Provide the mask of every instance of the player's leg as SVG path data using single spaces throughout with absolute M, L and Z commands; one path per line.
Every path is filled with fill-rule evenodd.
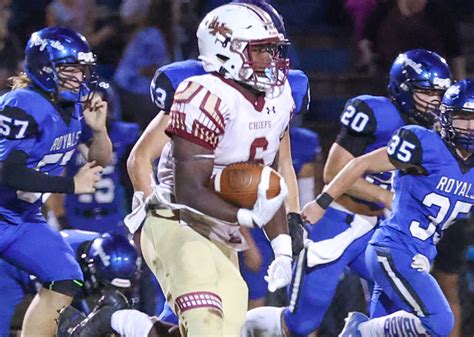
M 296 266 L 290 290 L 290 305 L 283 310 L 282 325 L 279 321 L 282 309 L 268 307 L 251 310 L 247 315 L 245 327 L 249 336 L 283 336 L 283 330 L 286 336 L 305 336 L 318 328 L 334 296 L 341 275 L 344 269 L 354 258 L 363 252 L 371 235 L 370 233 L 352 242 L 340 257 L 333 262 L 320 265 L 311 268 L 307 268 L 306 251 L 302 252 L 296 261 Z M 334 240 L 333 245 L 338 245 L 337 235 L 348 229 L 353 219 L 348 213 L 329 208 L 327 213 L 317 224 L 313 225 L 310 231 L 310 238 L 316 242 L 330 239 Z
M 82 285 L 82 273 L 79 265 L 75 259 L 74 252 L 64 241 L 60 234 L 52 229 L 44 222 L 21 224 L 21 235 L 2 253 L 2 258 L 28 273 L 35 276 L 42 282 L 44 286 L 35 297 L 27 310 L 23 323 L 22 336 L 53 336 L 56 328 L 55 320 L 58 316 L 58 312 L 62 307 L 71 303 L 73 297 L 80 289 Z
M 56 329 L 55 321 L 58 315 L 57 311 L 63 307 L 69 305 L 72 301 L 72 297 L 58 292 L 42 288 L 33 299 L 26 312 L 23 322 L 21 335 L 22 337 L 35 336 L 53 336 Z
M 141 248 L 145 260 L 157 278 L 171 306 L 176 309 L 183 335 L 190 337 L 199 336 L 221 336 L 223 328 L 223 317 L 222 300 L 218 293 L 218 281 L 217 268 L 212 247 L 216 247 L 211 242 L 190 228 L 180 226 L 176 219 L 172 218 L 172 213 L 168 210 L 157 210 L 153 215 L 149 215 L 143 226 L 141 237 Z
M 350 328 L 352 322 L 356 322 L 352 328 L 358 329 L 362 337 L 369 336 L 416 335 L 428 334 L 435 336 L 448 336 L 454 324 L 454 318 L 445 297 L 434 278 L 427 272 L 421 272 L 411 267 L 413 254 L 400 250 L 369 246 L 366 253 L 366 261 L 376 282 L 382 287 L 384 293 L 393 304 L 399 310 L 389 315 L 376 318 L 361 323 L 358 317 L 351 321 L 352 317 L 346 323 L 346 327 L 341 336 L 349 336 L 353 332 Z
M 237 254 L 234 250 L 219 243 L 214 242 L 215 247 L 212 247 L 215 262 L 217 267 L 218 279 L 218 292 L 222 299 L 224 320 L 223 325 L 223 336 L 228 337 L 239 337 L 242 327 L 244 324 L 248 306 L 248 288 L 239 271 L 239 263 Z

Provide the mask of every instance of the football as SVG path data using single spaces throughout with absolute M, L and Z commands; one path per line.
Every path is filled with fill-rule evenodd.
M 242 162 L 228 165 L 221 171 L 211 178 L 210 184 L 210 188 L 215 192 L 223 199 L 236 206 L 244 208 L 252 208 L 257 200 L 258 186 L 262 178 L 268 179 L 267 198 L 272 198 L 276 196 L 280 193 L 280 182 L 281 176 L 273 169 L 268 166 L 265 170 L 265 165 L 247 162 Z

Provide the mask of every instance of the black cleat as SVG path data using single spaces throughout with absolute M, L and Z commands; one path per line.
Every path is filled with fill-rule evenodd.
M 179 330 L 179 326 L 171 323 L 169 323 L 159 320 L 155 317 L 152 318 L 153 322 L 153 325 L 152 330 L 149 335 L 149 336 L 156 337 L 181 337 L 180 331 Z
M 70 332 L 70 337 L 99 337 L 108 334 L 116 333 L 111 326 L 111 316 L 116 311 L 128 308 L 128 303 L 126 298 L 123 294 L 116 290 L 107 290 L 99 300 L 96 306 L 86 319 L 81 322 Z
M 57 326 L 56 337 L 68 337 L 75 326 L 85 319 L 86 319 L 86 315 L 82 312 L 78 310 L 71 306 L 67 306 L 62 308 L 59 312 L 59 316 L 57 320 Z

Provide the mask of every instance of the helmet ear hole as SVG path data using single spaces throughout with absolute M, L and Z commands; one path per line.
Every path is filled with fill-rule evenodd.
M 216 57 L 223 62 L 225 62 L 229 60 L 229 57 L 226 56 L 221 54 L 216 54 Z

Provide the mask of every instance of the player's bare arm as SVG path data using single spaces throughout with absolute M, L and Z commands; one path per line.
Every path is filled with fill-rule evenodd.
M 176 183 L 175 190 L 177 202 L 184 204 L 212 217 L 233 223 L 237 223 L 237 216 L 238 208 L 226 202 L 213 192 L 207 186 L 212 174 L 214 163 L 213 157 L 214 152 L 199 145 L 195 144 L 180 137 L 172 136 L 175 165 L 175 179 Z
M 324 182 L 327 184 L 331 182 L 336 176 L 354 157 L 351 153 L 335 142 L 331 148 L 329 153 L 327 162 L 324 171 Z M 359 178 L 353 185 L 348 188 L 345 194 L 371 202 L 379 202 L 382 194 L 385 197 L 389 197 L 390 191 L 370 183 L 363 178 Z
M 160 156 L 164 146 L 169 141 L 169 137 L 164 132 L 168 124 L 169 118 L 165 111 L 161 111 L 150 123 L 134 146 L 127 161 L 127 170 L 133 186 L 134 191 L 143 191 L 145 197 L 149 196 L 152 192 L 152 187 L 153 162 Z
M 300 212 L 300 208 L 298 195 L 298 191 L 297 178 L 292 164 L 291 149 L 291 144 L 290 139 L 289 130 L 287 130 L 284 135 L 281 141 L 279 149 L 278 164 L 278 170 L 284 179 L 287 185 L 288 189 L 288 196 L 286 200 L 286 207 L 288 213 L 294 212 L 296 213 Z
M 303 218 L 310 223 L 315 223 L 321 218 L 325 211 L 325 209 L 321 205 L 325 203 L 329 205 L 332 200 L 336 199 L 346 192 L 364 173 L 373 173 L 390 171 L 397 169 L 390 161 L 387 154 L 387 147 L 384 147 L 364 155 L 353 159 L 342 169 L 325 189 L 323 193 L 317 199 L 319 202 L 315 200 L 305 205 L 303 212 Z M 391 198 L 386 200 L 382 194 L 381 199 L 377 201 L 384 203 L 387 208 L 391 208 Z M 323 200 L 319 199 L 323 196 Z
M 92 138 L 90 143 L 88 146 L 88 153 L 86 158 L 90 161 L 96 161 L 98 165 L 106 166 L 112 161 L 112 144 L 108 134 L 106 126 L 107 108 L 107 102 L 103 100 L 98 94 L 94 94 L 89 104 L 86 105 L 84 112 L 84 118 L 86 122 L 92 130 Z

